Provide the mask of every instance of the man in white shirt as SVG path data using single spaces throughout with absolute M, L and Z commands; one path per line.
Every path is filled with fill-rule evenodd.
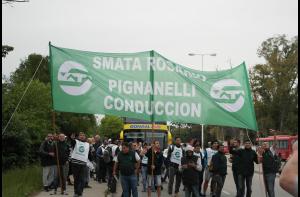
M 205 157 L 207 160 L 204 173 L 204 178 L 205 180 L 203 188 L 204 194 L 205 196 L 208 186 L 209 182 L 213 175 L 212 172 L 209 171 L 209 167 L 211 162 L 212 156 L 218 152 L 217 147 L 218 149 L 218 141 L 213 141 L 211 144 L 211 148 L 206 148 L 205 153 Z M 211 187 L 211 191 L 212 193 L 212 189 Z M 210 184 L 213 185 L 213 183 Z

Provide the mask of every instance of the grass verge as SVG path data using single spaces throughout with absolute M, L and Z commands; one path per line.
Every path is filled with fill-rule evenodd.
M 38 165 L 31 165 L 33 166 L 28 166 L 24 168 L 18 168 L 6 171 L 7 172 L 2 173 L 2 196 L 5 197 L 27 197 L 34 193 L 41 190 L 42 186 L 42 167 Z

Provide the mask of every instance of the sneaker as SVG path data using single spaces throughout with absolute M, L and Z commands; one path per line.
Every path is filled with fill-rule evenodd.
M 65 191 L 63 191 L 62 190 L 61 195 L 67 195 L 69 194 Z
M 49 194 L 52 195 L 56 195 L 57 194 L 57 190 L 55 188 L 53 192 L 54 193 Z
M 44 186 L 44 191 L 49 192 L 49 190 L 48 186 Z
M 87 185 L 86 184 L 85 188 L 93 188 L 91 186 Z

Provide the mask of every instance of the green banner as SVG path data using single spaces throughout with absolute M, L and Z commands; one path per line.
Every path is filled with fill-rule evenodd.
M 246 67 L 244 63 L 230 70 L 216 71 L 203 71 L 194 70 L 172 62 L 154 51 L 150 51 L 134 53 L 103 53 L 82 51 L 57 47 L 50 45 L 50 57 L 53 105 L 54 110 L 66 112 L 116 115 L 116 116 L 158 121 L 169 121 L 210 125 L 216 125 L 245 128 L 257 131 L 257 126 Z

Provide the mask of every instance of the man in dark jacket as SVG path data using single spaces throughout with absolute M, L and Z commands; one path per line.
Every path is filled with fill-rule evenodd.
M 125 141 L 122 145 L 122 151 L 120 152 L 115 160 L 115 163 L 113 171 L 113 176 L 115 176 L 118 168 L 120 171 L 120 176 L 121 184 L 123 191 L 123 196 L 125 197 L 129 197 L 131 192 L 133 197 L 138 197 L 137 184 L 137 174 L 139 167 L 140 163 L 140 159 L 139 155 L 135 152 L 130 150 L 129 144 Z
M 254 172 L 254 162 L 258 164 L 258 158 L 256 152 L 252 149 L 251 142 L 248 140 L 244 142 L 244 149 L 236 149 L 236 147 L 232 147 L 231 150 L 231 154 L 236 155 L 239 157 L 238 172 L 238 182 L 239 186 L 238 197 L 244 197 L 245 191 L 245 181 L 246 183 L 247 190 L 246 194 L 246 197 L 250 197 L 252 193 L 251 186 L 252 188 L 252 180 Z
M 221 192 L 224 184 L 227 172 L 227 159 L 224 153 L 224 146 L 219 144 L 218 151 L 215 155 L 214 154 L 211 161 L 213 166 L 212 168 L 214 188 L 213 192 L 213 196 L 218 197 L 222 196 L 221 195 Z
M 96 152 L 97 150 L 101 144 L 100 137 L 99 135 L 95 135 L 94 137 L 95 143 L 93 146 L 95 151 L 93 157 L 93 159 L 96 163 L 96 170 L 95 168 L 96 176 L 96 180 L 99 181 L 100 181 L 100 161 L 98 156 L 97 158 Z
M 235 155 L 231 154 L 230 157 L 229 161 L 232 163 L 232 172 L 234 180 L 234 181 L 236 188 L 236 195 L 237 197 L 239 187 L 238 186 L 238 171 L 239 159 L 238 155 Z M 240 141 L 235 139 L 230 142 L 231 143 L 229 148 L 229 152 L 231 153 L 233 148 L 236 150 L 240 148 Z
M 157 196 L 160 197 L 161 195 L 161 178 L 162 170 L 161 170 L 163 163 L 163 155 L 160 149 L 160 146 L 159 141 L 156 140 L 150 149 L 147 151 L 146 156 L 148 159 L 147 170 L 148 174 L 147 178 L 148 186 L 148 197 L 152 196 L 151 195 L 151 190 L 152 182 L 153 182 L 157 185 L 155 185 L 157 188 Z M 152 175 L 153 172 L 153 177 Z M 152 151 L 153 149 L 153 153 Z
M 187 147 L 186 148 L 186 152 L 185 156 L 183 156 L 181 160 L 181 164 L 178 168 L 182 170 L 182 178 L 183 184 L 185 188 L 185 197 L 189 197 L 193 194 L 194 197 L 199 197 L 199 172 L 202 170 L 201 159 L 193 154 L 193 147 L 189 146 Z
M 261 162 L 262 163 L 264 180 L 265 182 L 266 191 L 268 195 L 268 197 L 275 197 L 274 187 L 275 183 L 276 173 L 278 172 L 279 166 L 278 161 L 279 163 L 281 162 L 279 157 L 277 155 L 275 149 L 276 149 L 274 144 L 270 150 L 270 148 L 268 143 L 266 142 L 264 142 L 262 146 L 263 147 L 259 149 L 259 162 Z
M 56 163 L 54 151 L 53 135 L 50 133 L 49 132 L 46 139 L 41 145 L 39 151 L 41 158 L 41 164 L 43 168 L 43 180 L 44 190 L 48 192 L 51 184 L 53 183 L 55 174 L 56 174 Z
M 68 167 L 69 169 L 68 163 L 68 159 L 70 151 L 70 148 L 65 140 L 65 135 L 62 133 L 60 133 L 58 137 L 58 141 L 56 142 L 55 151 L 55 158 L 58 157 L 60 173 L 57 173 L 54 180 L 54 194 L 56 194 L 57 188 L 59 185 L 60 181 L 62 181 L 62 189 L 61 194 L 66 194 L 67 196 L 66 189 L 66 181 L 68 173 Z M 56 157 L 56 152 L 59 155 L 57 156 Z M 60 175 L 61 177 L 58 176 Z M 57 150 L 56 149 L 57 146 Z

